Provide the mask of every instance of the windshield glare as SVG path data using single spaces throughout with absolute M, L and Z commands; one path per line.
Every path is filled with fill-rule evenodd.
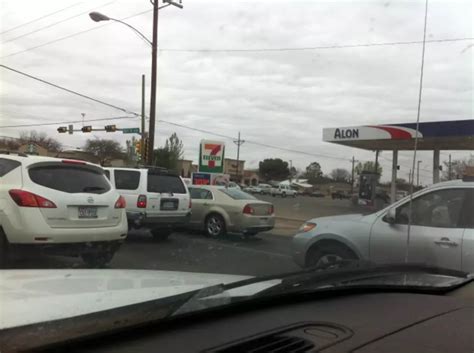
M 71 317 L 74 324 L 79 316 L 155 300 L 193 299 L 179 313 L 201 310 L 204 293 L 217 305 L 228 305 L 234 297 L 310 289 L 338 288 L 348 284 L 445 287 L 474 272 L 474 238 L 473 1 L 311 0 L 205 1 L 201 0 L 80 2 L 71 0 L 22 1 L 6 0 L 1 2 L 0 201 L 0 328 Z M 389 275 L 365 277 L 363 271 L 390 265 L 417 265 Z M 339 271 L 359 271 L 360 279 L 343 278 Z M 321 273 L 329 275 L 321 286 L 312 286 Z M 244 287 L 229 288 L 229 283 L 244 283 Z M 264 277 L 274 282 L 257 283 Z

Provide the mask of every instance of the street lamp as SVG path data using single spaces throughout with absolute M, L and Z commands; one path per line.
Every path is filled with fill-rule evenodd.
M 153 23 L 152 42 L 144 35 L 134 27 L 120 20 L 112 18 L 98 12 L 91 12 L 89 15 L 92 20 L 96 22 L 112 20 L 125 25 L 131 29 L 152 47 L 151 86 L 149 132 L 148 148 L 147 159 L 146 163 L 150 166 L 153 162 L 153 151 L 155 131 L 156 113 L 156 97 L 157 63 L 157 45 L 158 23 L 158 10 L 172 5 L 181 9 L 184 7 L 179 0 L 179 3 L 171 0 L 163 0 L 164 5 L 158 7 L 158 0 L 150 0 L 153 6 Z

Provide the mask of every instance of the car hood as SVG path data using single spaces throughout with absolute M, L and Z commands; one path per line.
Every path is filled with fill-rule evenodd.
M 363 220 L 366 216 L 362 214 L 347 214 L 343 215 L 333 216 L 321 217 L 315 218 L 310 221 L 313 222 L 317 223 L 322 221 L 326 223 L 327 222 L 331 222 L 352 221 L 359 221 Z
M 218 274 L 142 270 L 95 270 L 65 269 L 63 270 L 6 270 L 0 271 L 0 299 L 1 305 L 0 330 L 13 327 L 72 317 L 175 295 L 201 289 L 212 285 L 225 284 L 249 278 L 248 276 L 242 276 Z M 251 294 L 265 288 L 258 285 L 240 289 L 241 294 Z

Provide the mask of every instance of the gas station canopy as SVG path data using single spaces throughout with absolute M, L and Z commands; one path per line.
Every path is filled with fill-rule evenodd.
M 369 150 L 413 150 L 416 134 L 416 123 L 405 123 L 403 124 L 375 125 L 356 126 L 350 127 L 327 128 L 323 129 L 323 141 Z M 445 121 L 433 122 L 419 122 L 417 150 L 474 150 L 474 119 L 468 120 Z

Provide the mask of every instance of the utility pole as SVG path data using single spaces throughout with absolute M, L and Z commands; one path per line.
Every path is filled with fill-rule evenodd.
M 145 153 L 145 140 L 146 136 L 145 127 L 145 76 L 146 75 L 142 74 L 142 84 L 141 115 L 141 152 L 142 160 L 144 159 Z M 146 164 L 149 161 L 145 161 Z
M 411 184 L 412 180 L 411 181 L 412 177 L 412 171 L 410 168 L 408 175 L 408 181 L 409 185 Z
M 351 181 L 351 194 L 353 194 L 354 182 L 355 165 L 355 158 L 353 155 L 352 160 L 352 164 Z
M 292 167 L 293 169 L 292 164 L 292 160 L 289 160 L 290 164 L 290 170 L 289 168 L 290 173 L 289 174 L 289 179 L 291 185 L 292 179 Z
M 420 163 L 423 161 L 418 160 L 417 163 L 417 186 L 419 186 L 419 169 Z
M 448 180 L 451 180 L 452 179 L 452 175 L 451 172 L 452 174 L 451 159 L 451 154 L 449 154 L 449 158 L 448 171 Z
M 151 166 L 153 162 L 153 151 L 155 132 L 156 106 L 157 84 L 157 52 L 158 18 L 158 0 L 153 0 L 155 1 L 151 1 L 153 5 L 153 23 L 152 46 L 152 57 L 151 80 L 151 86 L 150 109 L 149 134 L 148 154 L 146 163 Z
M 245 141 L 246 140 L 241 140 L 240 135 L 240 130 L 238 133 L 238 139 L 233 141 L 237 146 L 237 164 L 236 171 L 237 179 L 237 183 L 240 183 L 239 173 L 240 155 L 240 147 Z

